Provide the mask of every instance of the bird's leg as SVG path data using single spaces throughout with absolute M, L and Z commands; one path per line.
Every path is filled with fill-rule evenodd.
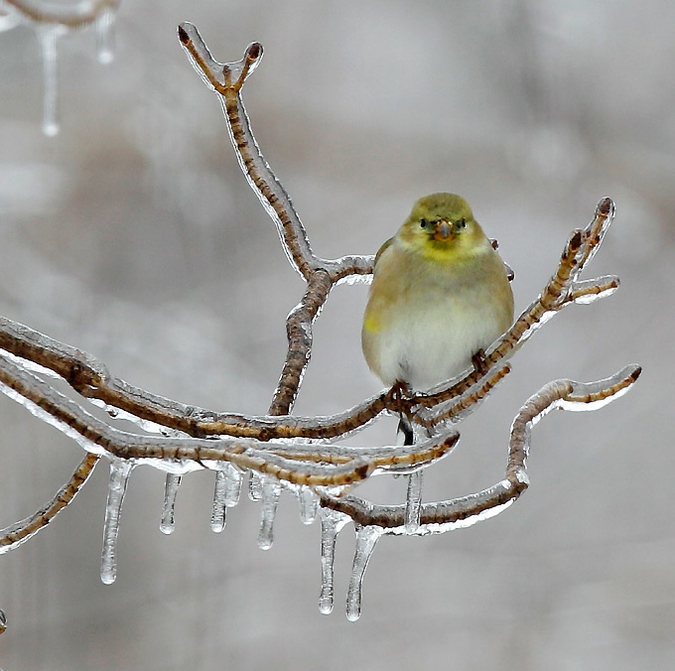
M 402 435 L 404 439 L 403 446 L 410 446 L 414 444 L 414 434 L 412 426 L 409 420 L 402 414 L 401 414 L 399 423 L 397 433 Z
M 404 403 L 402 402 L 404 398 L 410 397 L 412 391 L 408 383 L 401 381 L 396 381 L 392 388 L 392 397 L 394 401 L 394 405 L 398 407 L 400 419 L 397 431 L 397 434 L 402 434 L 404 439 L 403 445 L 414 445 L 414 434 L 411 422 L 406 416 Z
M 487 372 L 487 367 L 486 362 L 485 351 L 481 348 L 474 353 L 471 358 L 472 363 L 476 372 L 482 375 Z

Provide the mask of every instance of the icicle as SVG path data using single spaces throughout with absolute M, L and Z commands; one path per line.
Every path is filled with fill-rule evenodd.
M 422 480 L 423 471 L 421 469 L 409 474 L 406 502 L 405 515 L 405 523 L 406 533 L 411 534 L 415 533 L 419 527 L 420 519 L 423 478 Z
M 227 476 L 224 470 L 218 470 L 216 473 L 213 502 L 210 524 L 212 531 L 219 533 L 223 531 L 226 525 L 226 504 Z
M 166 476 L 164 498 L 161 522 L 160 523 L 160 531 L 165 534 L 171 534 L 175 529 L 175 505 L 177 493 L 182 481 L 182 475 L 168 473 Z
M 274 480 L 263 481 L 261 478 L 262 486 L 261 520 L 258 538 L 258 545 L 260 549 L 265 550 L 270 549 L 273 544 L 273 527 L 279 499 L 281 492 L 281 486 L 279 482 Z
M 114 34 L 113 30 L 116 14 L 112 8 L 106 8 L 100 13 L 96 19 L 95 25 L 97 48 L 97 58 L 100 63 L 107 64 L 111 62 L 114 58 Z
M 224 502 L 227 507 L 233 507 L 237 505 L 240 495 L 242 483 L 242 471 L 238 468 L 230 463 L 226 463 L 223 468 L 226 480 L 225 487 Z
M 321 519 L 321 593 L 319 599 L 319 609 L 322 614 L 329 614 L 333 611 L 334 599 L 334 572 L 335 548 L 338 534 L 351 519 L 347 515 L 325 508 L 319 508 L 319 515 Z
M 42 25 L 37 27 L 37 34 L 41 50 L 43 65 L 43 114 L 42 129 L 44 134 L 48 136 L 54 136 L 59 132 L 58 111 L 58 79 L 57 56 L 57 40 L 65 32 L 65 27 L 58 25 Z
M 104 584 L 112 584 L 116 578 L 116 545 L 119 528 L 119 523 L 123 501 L 129 477 L 134 465 L 131 461 L 112 458 L 110 465 L 110 475 L 104 522 L 103 543 L 101 570 L 101 579 Z
M 0 609 L 0 634 L 4 633 L 6 631 L 7 627 L 7 619 L 5 614 L 3 610 Z
M 261 500 L 263 494 L 262 489 L 262 476 L 258 472 L 254 471 L 250 471 L 249 484 L 248 492 L 250 500 L 257 501 Z
M 346 613 L 347 619 L 353 622 L 359 619 L 361 613 L 362 591 L 362 587 L 363 577 L 376 543 L 385 530 L 378 526 L 359 526 L 356 530 L 356 542 L 352 570 L 347 596 L 347 604 Z
M 318 508 L 318 498 L 314 492 L 308 487 L 303 486 L 298 489 L 297 495 L 300 506 L 300 515 L 302 523 L 307 525 L 312 524 L 316 519 Z

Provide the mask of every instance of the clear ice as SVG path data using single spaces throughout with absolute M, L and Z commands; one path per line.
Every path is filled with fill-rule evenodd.
M 262 497 L 263 482 L 262 477 L 258 472 L 254 471 L 250 471 L 249 480 L 248 493 L 250 500 L 255 501 L 260 501 Z
M 104 584 L 112 584 L 116 578 L 116 546 L 123 501 L 129 477 L 134 465 L 132 461 L 113 458 L 110 463 L 110 475 L 104 522 L 102 558 L 101 563 L 101 579 Z
M 258 545 L 260 549 L 265 550 L 270 549 L 273 544 L 273 527 L 282 487 L 276 479 L 261 479 L 262 484 L 261 505 L 261 515 L 260 528 L 258 538 Z
M 408 482 L 405 513 L 405 527 L 407 533 L 412 534 L 419 528 L 420 520 L 423 477 L 423 471 L 421 469 L 410 473 Z
M 300 506 L 300 515 L 302 523 L 307 525 L 311 524 L 315 521 L 317 514 L 319 501 L 317 496 L 309 487 L 303 486 L 297 491 L 297 495 Z
M 224 470 L 218 470 L 216 473 L 212 510 L 210 524 L 212 531 L 219 533 L 223 531 L 226 525 L 226 506 L 227 476 Z
M 182 475 L 170 473 L 166 475 L 164 499 L 160 527 L 160 531 L 165 534 L 171 534 L 175 529 L 175 505 L 177 493 L 182 481 Z
M 321 524 L 321 591 L 319 599 L 319 609 L 322 614 L 331 614 L 334 604 L 334 570 L 336 541 L 339 533 L 351 520 L 347 515 L 325 508 L 320 508 L 319 513 Z
M 357 526 L 356 531 L 356 542 L 351 575 L 347 595 L 346 615 L 348 620 L 353 622 L 359 619 L 361 612 L 363 578 L 370 558 L 377 542 L 384 532 L 384 528 L 377 526 Z

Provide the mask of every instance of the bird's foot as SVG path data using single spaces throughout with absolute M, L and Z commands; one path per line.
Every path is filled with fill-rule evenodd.
M 487 372 L 488 368 L 486 360 L 485 351 L 481 348 L 472 355 L 471 360 L 475 370 L 479 374 L 483 374 Z
M 402 414 L 406 411 L 408 404 L 404 403 L 414 395 L 411 387 L 407 382 L 401 381 L 396 381 L 392 387 L 391 392 L 391 396 L 393 404 L 393 410 L 395 410 Z

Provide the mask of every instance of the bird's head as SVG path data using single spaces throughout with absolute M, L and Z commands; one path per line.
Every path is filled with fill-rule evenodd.
M 449 193 L 435 193 L 419 199 L 413 207 L 410 215 L 397 234 L 398 239 L 405 247 L 426 257 L 441 262 L 446 262 L 474 256 L 489 246 L 489 242 L 476 220 L 467 201 L 458 195 Z

